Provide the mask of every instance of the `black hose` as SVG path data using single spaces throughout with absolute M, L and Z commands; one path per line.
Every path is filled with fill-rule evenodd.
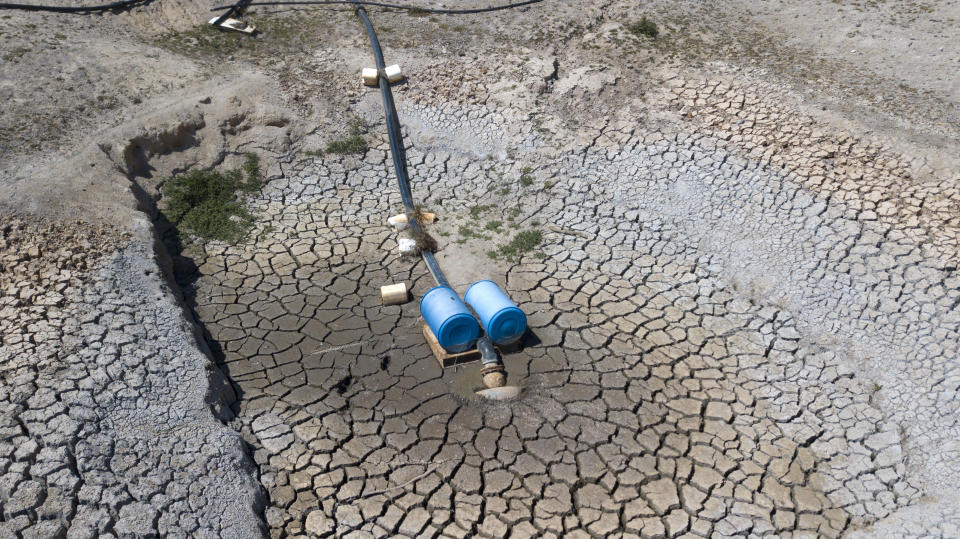
M 499 357 L 489 336 L 490 335 L 484 335 L 477 340 L 477 347 L 481 354 L 481 360 L 484 366 L 501 363 Z
M 434 14 L 472 14 L 490 12 L 521 7 L 541 2 L 545 0 L 529 0 L 503 5 L 480 8 L 464 9 L 440 9 L 400 4 L 386 3 L 367 0 L 280 0 L 276 1 L 252 2 L 246 5 L 251 6 L 311 5 L 336 5 L 349 4 L 357 6 L 367 6 L 409 10 Z M 216 11 L 224 9 L 229 9 L 233 6 L 219 6 L 210 9 Z
M 39 5 L 8 3 L 0 3 L 0 9 L 12 9 L 30 11 L 41 11 L 67 13 L 77 13 L 103 11 L 117 10 L 131 7 L 135 5 L 151 3 L 154 0 L 121 0 L 112 3 L 92 6 L 59 6 Z
M 425 237 L 425 232 L 417 219 L 414 201 L 409 183 L 409 178 L 399 119 L 397 113 L 389 81 L 383 74 L 385 63 L 382 50 L 372 25 L 364 9 L 358 1 L 355 10 L 364 25 L 371 43 L 377 68 L 380 73 L 378 78 L 384 107 L 388 134 L 393 161 L 398 180 L 401 197 L 407 213 L 407 220 L 415 238 Z M 422 258 L 434 279 L 439 286 L 450 286 L 438 264 L 432 251 L 420 245 Z

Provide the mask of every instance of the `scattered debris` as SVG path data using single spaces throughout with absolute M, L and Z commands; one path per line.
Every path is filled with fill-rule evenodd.
M 208 23 L 216 28 L 252 35 L 256 32 L 256 26 L 248 24 L 244 21 L 232 18 L 227 18 L 218 24 L 217 23 L 219 17 L 214 17 Z
M 546 226 L 547 229 L 553 232 L 562 234 L 575 236 L 580 237 L 586 239 L 591 239 L 593 236 L 590 234 L 582 231 L 578 231 L 566 228 L 551 224 Z

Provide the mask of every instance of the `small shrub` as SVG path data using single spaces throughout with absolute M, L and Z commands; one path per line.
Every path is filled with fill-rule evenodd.
M 340 154 L 361 154 L 367 152 L 368 145 L 364 137 L 360 134 L 355 132 L 349 136 L 341 139 L 335 140 L 329 143 L 325 150 L 327 153 Z
M 24 47 L 17 47 L 4 54 L 2 58 L 6 62 L 14 62 L 19 60 L 22 56 L 31 51 L 31 49 Z
M 458 243 L 462 243 L 468 239 L 473 238 L 488 240 L 491 237 L 476 231 L 470 227 L 465 225 L 460 225 L 458 232 L 459 237 Z
M 520 184 L 525 187 L 528 187 L 533 184 L 534 179 L 531 174 L 532 170 L 530 167 L 523 167 L 520 178 Z
M 544 189 L 549 189 L 553 187 L 554 183 L 553 181 L 549 181 L 549 180 L 544 182 Z
M 531 251 L 538 247 L 542 241 L 542 233 L 538 230 L 528 230 L 517 233 L 509 243 L 502 245 L 497 249 L 495 258 L 502 257 L 513 262 L 518 261 L 523 254 Z M 488 255 L 492 254 L 488 251 Z
M 260 168 L 259 156 L 254 153 L 246 153 L 244 162 L 242 168 L 246 176 L 246 181 L 241 186 L 242 191 L 250 193 L 254 192 L 260 188 L 263 180 Z
M 497 220 L 493 220 L 486 223 L 485 228 L 487 230 L 499 232 L 502 225 L 502 221 Z
M 164 207 L 161 211 L 167 220 L 179 228 L 183 227 L 203 238 L 236 243 L 245 237 L 253 223 L 253 217 L 238 197 L 238 193 L 251 193 L 258 190 L 262 183 L 258 157 L 254 154 L 247 154 L 242 168 L 223 172 L 207 170 L 197 170 L 175 176 L 164 182 L 163 191 Z
M 657 26 L 654 22 L 648 19 L 645 15 L 639 22 L 631 23 L 627 25 L 627 30 L 635 36 L 638 37 L 643 37 L 656 38 L 659 33 Z
M 470 216 L 474 219 L 478 218 L 481 214 L 491 209 L 493 207 L 490 205 L 478 205 L 473 207 L 469 210 Z

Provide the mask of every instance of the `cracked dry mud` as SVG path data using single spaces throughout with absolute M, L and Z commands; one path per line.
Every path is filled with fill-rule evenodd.
M 776 91 L 726 81 L 665 78 L 664 104 L 693 119 L 659 127 L 613 120 L 583 143 L 506 125 L 512 111 L 472 105 L 402 105 L 416 194 L 444 211 L 435 232 L 448 235 L 440 258 L 461 294 L 480 264 L 503 272 L 494 276 L 528 315 L 534 337 L 504 359 L 512 382 L 526 387 L 521 399 L 502 405 L 469 398 L 479 379 L 477 366 L 442 370 L 421 338 L 417 306 L 381 307 L 377 289 L 383 283 L 407 281 L 416 298 L 434 284 L 422 266 L 396 256 L 394 235 L 383 220 L 401 207 L 384 142 L 359 158 L 281 159 L 282 171 L 252 204 L 261 217 L 252 244 L 208 247 L 184 286 L 240 398 L 234 424 L 251 445 L 270 502 L 265 514 L 273 536 L 302 534 L 545 536 L 789 534 L 839 536 L 897 514 L 905 533 L 911 524 L 897 512 L 922 502 L 924 488 L 949 492 L 956 481 L 956 372 L 942 358 L 955 357 L 958 338 L 955 191 L 931 188 L 936 180 L 903 186 L 911 165 L 895 153 L 842 132 L 824 132 L 814 119 L 785 109 Z M 456 229 L 480 202 L 494 207 L 473 213 L 517 229 L 545 229 L 542 260 L 528 254 L 518 263 L 485 263 L 481 240 L 455 243 Z M 929 509 L 941 518 L 921 524 L 927 533 L 954 535 L 957 501 L 946 496 Z M 453 147 L 429 133 L 466 126 L 473 135 L 471 147 Z M 524 188 L 516 180 L 522 166 L 532 167 L 535 184 Z M 522 150 L 508 157 L 499 145 L 507 132 Z
M 157 269 L 151 253 L 115 229 L 74 223 L 68 225 L 34 224 L 4 217 L 0 222 L 0 289 L 4 290 L 0 306 L 0 411 L 0 496 L 4 517 L 0 525 L 2 536 L 57 537 L 94 537 L 109 533 L 127 536 L 150 535 L 160 528 L 174 535 L 243 536 L 260 532 L 252 515 L 261 499 L 243 457 L 242 440 L 215 419 L 205 399 L 214 388 L 203 371 L 204 360 L 182 310 L 153 277 Z
M 401 211 L 378 92 L 358 86 L 353 69 L 371 56 L 350 10 L 263 16 L 263 41 L 216 41 L 194 28 L 196 4 L 170 0 L 111 18 L 89 17 L 54 28 L 83 38 L 76 45 L 53 35 L 40 14 L 24 14 L 11 37 L 20 52 L 1 67 L 0 96 L 60 95 L 34 110 L 12 106 L 0 114 L 0 152 L 91 143 L 73 161 L 21 153 L 0 165 L 0 227 L 0 537 L 104 536 L 730 537 L 960 537 L 960 372 L 960 169 L 956 165 L 956 79 L 945 33 L 956 7 L 895 5 L 886 10 L 812 2 L 653 3 L 643 14 L 628 2 L 563 4 L 459 20 L 378 11 L 372 15 L 391 63 L 401 62 L 409 79 L 395 87 L 416 198 L 440 217 L 429 229 L 440 245 L 439 260 L 458 292 L 483 277 L 497 281 L 527 314 L 531 331 L 516 350 L 503 350 L 510 383 L 524 386 L 518 400 L 480 401 L 478 363 L 441 369 L 423 339 L 417 299 L 435 283 L 417 260 L 400 258 L 387 217 Z M 158 213 L 166 177 L 188 169 L 229 168 L 249 150 L 260 155 L 267 181 L 247 202 L 257 221 L 248 238 L 236 245 L 196 240 L 177 246 Z M 307 157 L 346 129 L 352 116 L 362 119 L 371 148 L 360 155 Z M 543 243 L 514 261 L 487 255 L 522 230 L 541 231 Z M 663 26 L 660 41 L 631 37 L 625 24 L 646 13 Z M 405 281 L 415 300 L 401 306 L 381 306 L 379 286 Z M 52 55 L 89 69 L 49 87 Z M 803 33 L 825 21 L 845 30 L 826 40 Z M 99 134 L 42 129 L 78 122 L 103 129 Z M 774 26 L 792 39 L 756 40 Z M 145 51 L 145 60 L 109 51 Z M 869 51 L 846 60 L 849 48 Z

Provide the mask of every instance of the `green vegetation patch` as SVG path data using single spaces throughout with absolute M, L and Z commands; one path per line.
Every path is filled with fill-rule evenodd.
M 259 157 L 249 152 L 241 168 L 222 172 L 210 170 L 197 170 L 174 176 L 164 182 L 163 187 L 164 206 L 161 211 L 165 218 L 179 229 L 185 229 L 205 239 L 236 243 L 243 239 L 255 220 L 238 195 L 249 194 L 258 191 L 263 183 L 259 165 Z
M 490 251 L 486 254 L 492 258 L 502 258 L 514 262 L 518 261 L 522 255 L 536 249 L 542 242 L 542 232 L 538 230 L 528 230 L 517 233 L 509 243 L 501 245 L 497 250 Z
M 258 36 L 254 37 L 241 33 L 217 29 L 206 23 L 184 30 L 168 32 L 154 38 L 154 43 L 159 46 L 189 56 L 220 61 L 225 57 L 233 55 L 249 59 L 267 59 L 276 58 L 279 53 L 302 50 L 320 42 L 330 33 L 330 27 L 338 21 L 329 15 L 316 12 L 303 11 L 295 15 L 262 13 L 255 16 L 251 10 L 239 18 L 258 27 Z
M 630 23 L 626 25 L 627 30 L 636 37 L 644 37 L 655 38 L 658 36 L 659 32 L 657 25 L 645 16 L 638 22 Z
M 351 123 L 351 131 L 349 136 L 331 141 L 325 149 L 326 153 L 339 154 L 343 155 L 348 154 L 362 154 L 366 152 L 368 148 L 368 144 L 363 135 L 365 127 L 361 119 L 355 117 Z
M 527 187 L 533 184 L 534 179 L 531 173 L 532 169 L 529 167 L 523 167 L 520 177 L 520 183 L 522 186 Z
M 24 47 L 16 47 L 3 54 L 2 59 L 6 62 L 14 62 L 19 61 L 22 56 L 30 52 L 31 49 Z
M 360 133 L 354 132 L 350 136 L 330 142 L 327 146 L 325 151 L 328 153 L 339 154 L 361 154 L 367 151 L 368 147 L 366 140 Z
M 471 207 L 469 211 L 470 215 L 473 219 L 477 219 L 480 215 L 488 211 L 494 207 L 491 205 L 478 205 Z

